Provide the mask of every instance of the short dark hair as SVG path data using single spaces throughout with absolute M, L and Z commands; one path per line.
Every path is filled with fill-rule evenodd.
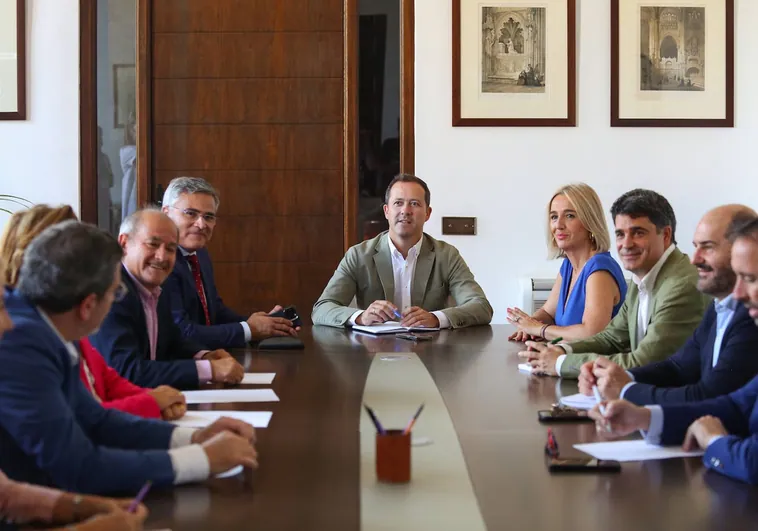
M 758 216 L 745 212 L 735 214 L 727 231 L 727 238 L 732 243 L 738 239 L 743 238 L 751 238 L 758 241 Z
M 618 215 L 624 215 L 634 218 L 646 217 L 655 225 L 658 232 L 660 232 L 667 226 L 671 226 L 672 238 L 672 244 L 677 245 L 675 234 L 676 228 L 676 219 L 674 211 L 667 199 L 661 195 L 651 190 L 643 189 L 634 189 L 624 194 L 615 201 L 611 208 L 611 213 L 614 223 Z
M 415 183 L 419 185 L 423 188 L 425 202 L 427 207 L 430 206 L 430 191 L 425 181 L 418 177 L 411 174 L 402 173 L 395 176 L 388 186 L 385 193 L 385 204 L 389 203 L 390 194 L 393 187 L 397 182 Z
M 31 243 L 25 252 L 20 271 L 17 291 L 35 305 L 50 313 L 64 313 L 72 309 L 93 292 L 99 299 L 104 295 L 113 283 L 115 270 L 122 258 L 123 252 L 115 238 L 103 230 L 92 225 L 72 220 L 50 226 L 39 234 Z

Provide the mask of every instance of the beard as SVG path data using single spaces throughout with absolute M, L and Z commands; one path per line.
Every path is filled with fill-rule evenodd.
M 727 268 L 723 269 L 714 269 L 709 267 L 697 266 L 698 270 L 707 272 L 716 271 L 712 278 L 698 281 L 698 290 L 705 294 L 715 296 L 731 292 L 736 281 L 736 275 L 733 270 Z

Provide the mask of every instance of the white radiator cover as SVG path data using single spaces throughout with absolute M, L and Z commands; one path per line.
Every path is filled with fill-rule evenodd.
M 543 306 L 547 300 L 554 284 L 556 278 L 540 278 L 529 277 L 520 279 L 520 283 L 522 299 L 520 308 L 530 315 Z

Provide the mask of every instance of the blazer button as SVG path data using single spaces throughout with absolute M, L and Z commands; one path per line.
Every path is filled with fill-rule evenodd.
M 722 468 L 722 464 L 720 460 L 720 459 L 714 457 L 712 458 L 711 459 L 711 463 L 714 467 L 718 468 Z

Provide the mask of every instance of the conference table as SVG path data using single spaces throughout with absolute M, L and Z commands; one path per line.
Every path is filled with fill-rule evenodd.
M 306 349 L 299 351 L 260 351 L 253 349 L 232 351 L 249 372 L 276 372 L 272 387 L 281 401 L 269 403 L 214 404 L 211 408 L 273 411 L 269 427 L 257 431 L 260 468 L 229 478 L 151 492 L 145 500 L 151 512 L 146 529 L 199 530 L 236 529 L 351 531 L 361 529 L 361 423 L 364 386 L 375 356 L 414 352 L 433 380 L 453 425 L 484 526 L 490 530 L 580 530 L 584 531 L 758 529 L 758 490 L 704 469 L 700 457 L 623 463 L 621 473 L 579 473 L 549 474 L 545 464 L 546 426 L 537 422 L 537 409 L 549 409 L 557 397 L 577 393 L 577 382 L 529 375 L 518 371 L 520 344 L 507 341 L 512 329 L 508 324 L 435 332 L 432 340 L 417 343 L 389 336 L 374 336 L 328 327 L 305 328 L 300 334 Z M 563 456 L 583 456 L 572 444 L 598 441 L 593 423 L 552 425 Z M 387 488 L 407 489 L 414 487 L 412 478 L 410 485 Z M 364 476 L 364 484 L 376 479 Z

